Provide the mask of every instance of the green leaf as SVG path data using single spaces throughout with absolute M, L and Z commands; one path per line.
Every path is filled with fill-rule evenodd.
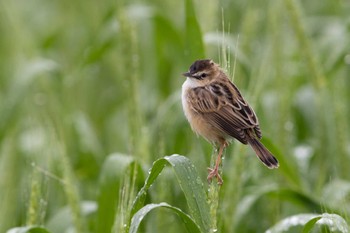
M 48 230 L 42 227 L 35 226 L 32 226 L 28 227 L 16 227 L 8 230 L 7 233 L 51 233 Z
M 327 226 L 331 232 L 336 232 L 341 231 L 339 232 L 345 233 L 349 232 L 349 227 L 344 218 L 343 219 L 340 215 L 334 214 L 323 213 L 323 214 L 316 217 L 308 221 L 305 225 L 303 231 L 303 233 L 308 233 L 315 225 L 315 224 Z
M 180 209 L 176 207 L 170 205 L 166 203 L 161 203 L 157 204 L 149 204 L 140 209 L 133 217 L 131 221 L 130 229 L 130 233 L 136 233 L 139 227 L 141 222 L 146 215 L 152 210 L 156 208 L 167 208 L 171 210 L 177 214 L 183 221 L 188 232 L 193 233 L 199 233 L 201 232 L 199 227 L 190 216 L 185 213 Z
M 202 232 L 209 232 L 210 227 L 210 223 L 209 206 L 206 200 L 206 195 L 203 184 L 194 166 L 189 159 L 183 156 L 179 155 L 174 155 L 170 156 L 167 156 L 156 161 L 154 163 L 151 169 L 143 187 L 139 192 L 134 202 L 131 214 L 132 217 L 137 211 L 141 209 L 144 203 L 146 197 L 147 191 L 159 175 L 163 169 L 167 164 L 171 165 L 175 173 L 178 182 L 186 198 L 190 213 L 191 216 L 198 225 Z
M 315 217 L 309 220 L 304 226 L 302 233 L 309 233 L 316 223 L 321 217 L 319 216 L 317 217 Z
M 176 155 L 164 157 L 172 166 L 180 186 L 184 193 L 192 216 L 196 222 L 200 225 L 203 232 L 208 232 L 210 225 L 209 204 L 208 206 L 207 200 L 206 193 L 204 189 L 203 183 L 198 174 L 195 167 L 187 157 Z

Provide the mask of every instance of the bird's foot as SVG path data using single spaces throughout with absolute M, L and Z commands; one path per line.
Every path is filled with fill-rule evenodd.
M 210 184 L 212 180 L 215 176 L 217 179 L 218 185 L 222 185 L 223 183 L 223 179 L 221 177 L 219 173 L 219 170 L 217 166 L 213 167 L 215 168 L 208 168 L 208 172 L 209 172 L 207 179 Z

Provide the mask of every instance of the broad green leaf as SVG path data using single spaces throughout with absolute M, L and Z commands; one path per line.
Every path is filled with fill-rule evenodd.
M 184 193 L 186 197 L 187 203 L 192 216 L 197 223 L 201 225 L 202 231 L 206 232 L 209 228 L 210 221 L 209 208 L 206 198 L 206 193 L 204 189 L 203 183 L 198 174 L 195 167 L 187 157 L 176 155 L 164 157 L 171 164 L 176 176 L 180 186 Z
M 167 156 L 156 161 L 154 163 L 151 169 L 143 187 L 138 194 L 134 202 L 133 208 L 131 212 L 132 217 L 144 204 L 147 192 L 149 188 L 159 175 L 163 169 L 167 164 L 172 166 L 173 169 L 178 182 L 186 198 L 190 213 L 191 216 L 198 225 L 202 232 L 209 232 L 210 224 L 209 206 L 206 200 L 206 195 L 203 184 L 194 166 L 189 159 L 183 156 L 179 155 L 174 155 L 170 156 Z
M 161 203 L 157 204 L 149 204 L 140 209 L 133 217 L 131 221 L 130 229 L 130 233 L 137 233 L 137 231 L 143 218 L 152 210 L 158 208 L 167 208 L 171 210 L 177 214 L 183 221 L 186 228 L 189 233 L 199 233 L 201 232 L 198 225 L 197 225 L 191 217 L 178 208 L 170 205 L 166 203 Z
M 19 227 L 13 228 L 7 231 L 7 233 L 51 233 L 48 230 L 42 227 L 35 226 L 31 226 L 29 227 Z

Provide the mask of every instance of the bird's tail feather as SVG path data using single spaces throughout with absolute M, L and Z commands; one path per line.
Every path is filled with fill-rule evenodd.
M 253 148 L 256 153 L 256 154 L 263 164 L 264 163 L 269 169 L 278 168 L 279 164 L 278 161 L 273 155 L 258 139 L 254 138 L 248 140 L 248 142 L 252 148 Z

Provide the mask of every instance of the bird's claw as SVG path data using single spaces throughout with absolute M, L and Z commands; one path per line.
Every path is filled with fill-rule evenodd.
M 208 172 L 209 172 L 207 179 L 210 184 L 212 180 L 215 176 L 217 179 L 217 181 L 219 185 L 222 185 L 223 184 L 223 180 L 220 175 L 219 172 L 219 171 L 218 167 L 214 167 L 216 168 L 208 168 Z

